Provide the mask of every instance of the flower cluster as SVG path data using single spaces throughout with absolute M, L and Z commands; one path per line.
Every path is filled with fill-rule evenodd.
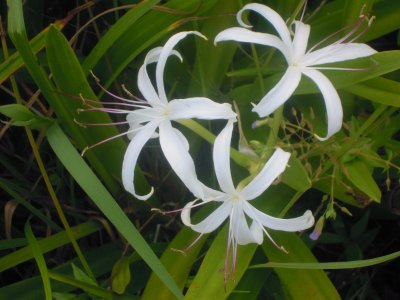
M 168 100 L 165 92 L 163 76 L 167 59 L 173 55 L 182 61 L 182 57 L 174 48 L 179 41 L 189 35 L 205 38 L 201 33 L 194 31 L 176 33 L 162 46 L 149 51 L 138 73 L 138 87 L 145 100 L 132 101 L 135 108 L 127 114 L 127 122 L 129 126 L 128 135 L 130 142 L 123 161 L 122 178 L 125 189 L 141 200 L 146 200 L 152 195 L 153 189 L 146 195 L 138 195 L 135 190 L 134 181 L 134 171 L 138 157 L 145 143 L 152 138 L 158 138 L 163 152 L 172 169 L 197 199 L 188 203 L 180 212 L 183 223 L 201 234 L 212 232 L 229 218 L 228 251 L 232 248 L 234 270 L 237 246 L 250 243 L 261 244 L 265 235 L 276 245 L 266 229 L 294 232 L 310 228 L 314 223 L 314 218 L 311 212 L 307 211 L 300 217 L 289 219 L 283 219 L 270 216 L 254 207 L 250 202 L 261 195 L 284 171 L 288 164 L 290 153 L 278 148 L 260 170 L 258 174 L 251 174 L 252 181 L 247 180 L 244 186 L 239 184 L 236 188 L 232 180 L 230 164 L 230 150 L 232 133 L 236 120 L 236 114 L 229 103 L 220 104 L 204 97 Z M 353 42 L 358 36 L 352 37 L 353 32 L 330 45 L 316 50 L 324 41 L 307 50 L 310 26 L 299 20 L 287 25 L 277 12 L 266 6 L 252 3 L 245 6 L 238 12 L 237 19 L 241 27 L 235 27 L 224 30 L 215 37 L 215 44 L 225 41 L 234 41 L 259 44 L 275 48 L 281 52 L 287 63 L 287 69 L 280 81 L 252 109 L 261 117 L 268 116 L 288 100 L 298 86 L 303 74 L 311 79 L 318 87 L 324 99 L 327 113 L 327 132 L 325 137 L 316 136 L 320 141 L 328 138 L 341 129 L 343 112 L 339 97 L 333 85 L 319 69 L 329 69 L 319 65 L 369 56 L 377 52 L 367 45 Z M 189 152 L 189 144 L 185 136 L 173 125 L 172 121 L 193 118 L 208 120 L 221 119 L 227 120 L 227 124 L 217 136 L 214 143 L 213 160 L 216 177 L 221 190 L 215 190 L 203 184 L 197 177 L 194 162 Z M 254 32 L 242 19 L 242 15 L 247 9 L 259 14 L 273 26 L 277 34 Z M 220 205 L 211 214 L 198 224 L 191 223 L 191 211 L 193 207 L 213 202 Z M 156 62 L 155 87 L 148 76 L 147 66 Z

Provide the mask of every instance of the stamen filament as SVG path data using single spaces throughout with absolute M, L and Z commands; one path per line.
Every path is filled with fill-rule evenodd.
M 86 147 L 82 150 L 81 155 L 83 157 L 85 153 L 89 150 L 94 148 L 107 142 L 115 139 L 128 134 L 139 130 L 141 128 L 139 127 L 127 131 L 123 133 L 118 134 L 101 141 L 94 144 Z

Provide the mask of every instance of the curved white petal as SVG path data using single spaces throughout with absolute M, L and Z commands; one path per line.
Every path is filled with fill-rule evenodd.
M 285 169 L 287 165 L 288 161 L 290 157 L 290 153 L 286 152 L 279 148 L 277 148 L 273 154 L 264 166 L 260 173 L 247 185 L 239 192 L 242 197 L 247 200 L 251 200 L 257 197 L 263 193 L 272 183 Z
M 278 218 L 270 216 L 258 210 L 249 204 L 244 207 L 245 213 L 251 218 L 260 223 L 264 226 L 271 229 L 276 230 L 280 230 L 284 231 L 291 232 L 299 231 L 307 229 L 314 225 L 314 218 L 310 210 L 308 210 L 301 216 L 296 218 L 286 219 Z
M 336 91 L 334 87 L 327 77 L 317 70 L 308 69 L 302 72 L 307 76 L 312 80 L 313 80 L 320 90 L 323 96 L 325 103 L 327 115 L 327 133 L 325 138 L 317 136 L 318 139 L 322 140 L 326 140 L 341 129 L 343 116 L 343 112 L 341 102 L 339 96 Z
M 266 19 L 276 30 L 285 44 L 287 45 L 291 45 L 291 39 L 290 32 L 285 22 L 282 18 L 277 12 L 266 6 L 261 4 L 256 3 L 252 3 L 244 6 L 237 14 L 237 19 L 240 25 L 244 27 L 251 27 L 243 22 L 242 17 L 242 13 L 246 10 L 252 10 L 258 13 Z
M 264 236 L 264 234 L 263 229 L 259 223 L 253 220 L 253 221 L 250 227 L 250 230 L 252 234 L 256 244 L 262 244 Z
M 202 200 L 206 202 L 211 201 L 221 202 L 225 201 L 228 196 L 224 193 L 220 191 L 210 188 L 207 186 L 203 184 L 202 185 L 203 189 L 204 197 Z
M 306 55 L 302 61 L 302 65 L 307 66 L 312 66 L 330 63 L 345 61 L 369 56 L 378 52 L 369 46 L 365 44 L 359 43 L 349 43 L 347 44 L 333 44 L 306 54 Z
M 254 237 L 247 223 L 247 221 L 244 213 L 240 205 L 234 205 L 232 209 L 232 212 L 230 217 L 231 219 L 230 227 L 229 229 L 235 238 L 236 242 L 240 245 L 243 245 L 257 242 Z
M 150 193 L 142 196 L 137 194 L 135 191 L 134 182 L 134 172 L 137 160 L 140 153 L 144 145 L 151 137 L 154 133 L 158 125 L 158 122 L 154 121 L 145 125 L 138 131 L 129 144 L 124 156 L 122 168 L 122 181 L 125 189 L 132 194 L 139 200 L 147 200 L 153 193 L 154 189 L 152 187 Z
M 201 97 L 192 97 L 194 98 L 180 99 L 176 99 L 169 102 L 169 109 L 170 107 L 169 118 L 170 120 L 185 119 L 195 118 L 202 119 L 210 120 L 215 119 L 236 119 L 236 113 L 232 111 L 232 108 L 230 104 L 226 103 L 221 104 L 213 101 L 207 98 Z
M 225 127 L 216 138 L 214 143 L 213 150 L 213 158 L 215 171 L 218 182 L 222 191 L 226 193 L 231 195 L 236 194 L 236 190 L 233 184 L 232 180 L 230 164 L 230 148 L 233 126 L 233 121 L 230 120 Z
M 260 117 L 264 117 L 272 113 L 280 106 L 287 101 L 297 87 L 301 79 L 301 73 L 298 69 L 293 67 L 289 67 L 281 79 L 274 88 L 270 90 L 252 110 L 257 113 Z
M 154 105 L 158 102 L 160 102 L 159 97 L 149 77 L 147 70 L 147 65 L 156 62 L 159 58 L 162 48 L 163 47 L 157 47 L 150 50 L 145 57 L 143 65 L 140 68 L 138 74 L 138 87 L 141 93 L 148 103 Z M 169 55 L 174 55 L 182 60 L 181 55 L 176 51 L 172 51 Z
M 206 37 L 200 33 L 196 31 L 188 31 L 184 32 L 180 32 L 172 36 L 166 43 L 162 49 L 158 61 L 156 69 L 156 83 L 159 97 L 162 102 L 167 103 L 167 99 L 164 87 L 164 83 L 163 76 L 165 66 L 167 58 L 170 56 L 173 49 L 178 42 L 190 34 L 194 34 L 206 39 Z
M 181 133 L 177 134 L 177 130 L 173 128 L 169 121 L 164 121 L 159 126 L 159 137 L 161 148 L 165 156 L 173 170 L 185 185 L 196 197 L 201 199 L 204 197 L 202 185 L 197 178 L 194 162 L 188 151 L 188 143 L 185 137 Z
M 229 202 L 230 201 L 226 201 L 221 205 L 206 218 L 198 224 L 192 224 L 191 221 L 190 214 L 192 206 L 194 205 L 196 201 L 192 201 L 185 205 L 185 206 L 182 210 L 181 217 L 182 221 L 186 226 L 191 227 L 194 231 L 202 233 L 208 233 L 213 231 L 223 223 L 225 219 L 229 216 L 231 210 L 231 206 Z
M 295 33 L 293 39 L 293 62 L 297 62 L 298 61 L 305 55 L 307 48 L 310 31 L 310 26 L 301 22 L 302 21 L 296 21 L 294 22 L 295 26 Z
M 215 44 L 222 41 L 236 41 L 240 42 L 253 43 L 273 47 L 281 51 L 287 61 L 290 61 L 291 56 L 290 51 L 289 45 L 286 44 L 280 39 L 274 35 L 265 33 L 255 32 L 244 28 L 238 27 L 233 27 L 222 31 L 216 36 L 214 42 Z

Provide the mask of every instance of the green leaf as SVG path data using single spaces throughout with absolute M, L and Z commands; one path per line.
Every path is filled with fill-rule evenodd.
M 13 119 L 12 125 L 17 126 L 26 126 L 37 129 L 49 127 L 52 122 L 50 119 L 43 117 L 37 115 L 32 112 L 26 107 L 22 105 L 18 104 L 10 104 L 8 105 L 4 105 L 0 106 L 0 113 L 8 117 Z
M 393 253 L 379 257 L 370 259 L 352 261 L 342 262 L 317 262 L 313 263 L 295 262 L 271 262 L 264 264 L 256 265 L 250 267 L 252 268 L 265 268 L 263 267 L 271 268 L 279 268 L 313 270 L 331 270 L 350 269 L 367 267 L 372 266 L 386 262 L 400 257 L 400 251 L 398 251 Z M 325 299 L 324 297 L 320 299 Z
M 173 280 L 170 275 L 141 235 L 114 199 L 79 154 L 58 125 L 53 125 L 47 131 L 46 136 L 49 143 L 58 158 L 76 181 L 97 206 L 127 241 L 137 252 L 149 266 L 171 290 L 178 299 L 182 298 L 181 292 Z
M 130 257 L 123 257 L 116 262 L 112 269 L 111 278 L 112 276 L 112 281 L 111 285 L 113 291 L 119 294 L 123 294 L 124 293 L 127 286 L 130 282 L 131 281 L 130 262 Z
M 26 247 L 22 248 L 0 258 L 0 272 L 1 272 L 33 258 L 33 252 L 31 246 Z M 63 231 L 38 241 L 41 253 L 46 253 L 50 251 L 58 248 L 69 243 L 70 241 L 65 231 Z M 99 230 L 101 224 L 91 221 L 81 224 L 71 228 L 71 231 L 77 239 L 87 236 Z
M 289 270 L 278 268 L 274 268 L 275 273 L 276 272 L 290 297 L 290 299 L 322 299 L 326 300 L 341 299 L 337 291 L 323 270 L 306 270 L 299 268 Z M 304 243 L 295 233 L 283 232 L 275 232 L 271 231 L 270 233 L 272 237 L 279 245 L 283 245 L 288 252 L 287 254 L 277 248 L 267 240 L 262 246 L 264 251 L 267 256 L 269 261 L 276 263 L 305 262 L 318 264 L 317 260 L 312 254 Z
M 400 107 L 400 84 L 399 82 L 381 77 L 378 77 L 344 88 L 345 92 L 346 91 L 374 102 L 390 106 Z
M 148 11 L 155 5 L 161 1 L 159 0 L 148 0 L 141 2 L 136 6 L 130 10 L 113 25 L 110 29 L 99 41 L 83 63 L 83 70 L 86 75 L 94 68 L 96 64 L 109 48 L 114 45 L 115 41 L 142 16 Z
M 296 157 L 292 156 L 288 162 L 288 166 L 282 176 L 282 181 L 289 186 L 299 192 L 304 192 L 310 188 L 312 184 L 307 172 L 301 162 Z
M 352 161 L 345 164 L 347 178 L 361 191 L 371 198 L 374 201 L 379 203 L 381 199 L 381 192 L 372 175 L 371 169 L 367 167 L 365 163 L 360 160 L 356 159 Z
M 97 282 L 96 282 L 90 277 L 81 269 L 79 268 L 74 264 L 72 264 L 72 269 L 74 278 L 82 282 L 83 282 L 96 286 L 98 286 Z
M 25 229 L 24 229 L 27 240 L 30 246 L 41 276 L 44 288 L 45 295 L 45 299 L 47 300 L 51 300 L 52 298 L 52 293 L 49 275 L 45 260 L 39 244 L 36 239 L 30 226 L 29 221 L 25 224 Z

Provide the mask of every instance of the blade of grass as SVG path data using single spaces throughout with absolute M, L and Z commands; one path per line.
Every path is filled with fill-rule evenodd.
M 146 1 L 143 1 L 139 4 L 130 10 L 113 25 L 110 29 L 100 40 L 85 60 L 83 64 L 83 70 L 86 75 L 94 68 L 96 64 L 105 53 L 126 30 L 128 28 L 138 20 L 142 16 L 147 12 L 155 5 L 161 1 L 159 0 L 150 0 Z
M 62 227 L 61 227 L 51 220 L 38 209 L 35 207 L 23 197 L 12 189 L 10 187 L 9 181 L 2 178 L 0 178 L 0 188 L 2 189 L 10 195 L 14 199 L 20 204 L 30 211 L 30 212 L 41 220 L 54 230 L 58 231 L 62 231 Z
M 47 130 L 46 135 L 49 143 L 55 153 L 59 159 L 81 187 L 116 228 L 121 234 L 138 253 L 149 266 L 160 278 L 164 283 L 174 294 L 178 299 L 182 298 L 180 290 L 165 268 L 160 262 L 158 258 L 150 247 L 111 195 L 78 153 L 59 126 L 55 124 Z
M 31 246 L 26 247 L 22 248 L 0 258 L 0 272 L 2 272 L 17 265 L 33 258 Z M 69 239 L 67 234 L 64 230 L 51 236 L 38 241 L 39 246 L 42 253 L 46 253 L 50 251 L 58 248 L 69 243 Z M 88 222 L 80 224 L 71 228 L 71 231 L 75 238 L 75 239 L 79 239 L 83 237 L 87 236 L 99 230 L 101 226 L 98 222 L 89 221 Z
M 265 264 L 261 264 L 250 266 L 250 268 L 282 268 L 293 269 L 324 270 L 328 270 L 349 269 L 369 267 L 387 262 L 396 259 L 400 257 L 400 251 L 397 251 L 390 254 L 370 259 L 352 261 L 342 262 L 326 262 L 310 263 L 306 263 L 298 262 L 300 263 L 292 262 L 288 263 L 282 262 L 269 262 Z
M 43 254 L 30 226 L 29 221 L 25 224 L 25 226 L 24 231 L 28 242 L 31 248 L 34 257 L 38 267 L 41 277 L 44 289 L 45 295 L 45 299 L 48 300 L 52 300 L 52 291 L 50 281 L 49 274 Z
M 66 217 L 62 209 L 59 199 L 58 199 L 47 172 L 37 146 L 30 128 L 25 126 L 25 131 L 32 149 L 34 156 L 48 191 L 61 222 L 63 225 L 74 249 L 78 256 L 86 272 L 95 280 L 95 278 L 80 248 L 71 231 L 71 229 Z M 10 21 L 9 27 L 13 27 L 14 39 L 20 43 L 25 44 L 29 48 L 29 47 L 25 33 L 25 29 L 22 11 L 22 3 L 19 1 L 14 1 L 14 7 L 10 7 L 9 18 L 15 15 L 14 21 Z M 19 91 L 15 78 L 11 75 L 10 79 L 17 104 L 22 104 L 22 100 Z M 8 57 L 8 48 L 3 34 L 1 34 L 1 41 L 5 57 Z M 44 75 L 40 68 L 33 67 L 32 69 L 37 70 L 44 78 L 43 83 L 51 84 Z M 33 56 L 32 50 L 26 49 L 28 55 Z M 3 29 L 1 25 L 1 33 L 3 33 Z M 31 62 L 34 64 L 34 60 Z

